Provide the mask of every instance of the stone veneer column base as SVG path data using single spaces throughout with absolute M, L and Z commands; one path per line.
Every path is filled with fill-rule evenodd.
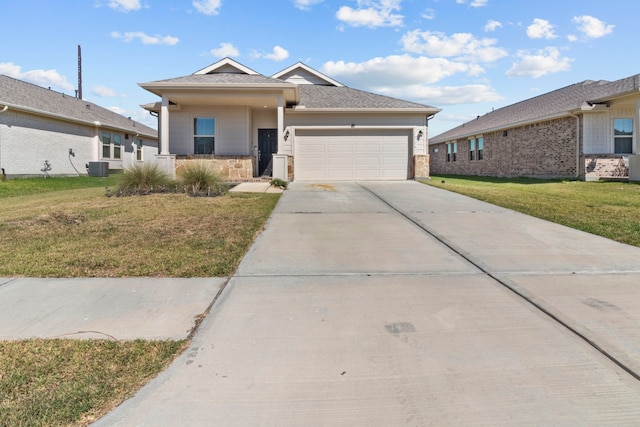
M 430 173 L 429 166 L 429 155 L 413 155 L 413 179 L 419 179 L 423 178 L 425 179 L 429 178 Z

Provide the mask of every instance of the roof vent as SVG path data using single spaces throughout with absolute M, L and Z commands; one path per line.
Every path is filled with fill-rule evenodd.
M 90 110 L 90 104 L 86 104 L 86 109 L 89 110 Z

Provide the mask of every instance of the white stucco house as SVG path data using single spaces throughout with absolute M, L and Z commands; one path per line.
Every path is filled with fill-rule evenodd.
M 44 175 L 47 163 L 50 169 L 45 172 L 51 176 L 87 175 L 87 164 L 96 165 L 99 172 L 122 169 L 133 162 L 154 161 L 158 151 L 157 130 L 88 101 L 0 74 L 0 172 L 9 178 Z
M 379 95 L 350 88 L 300 62 L 269 77 L 260 74 L 230 58 L 226 58 L 190 75 L 139 84 L 162 99 L 158 102 L 142 106 L 159 116 L 160 158 L 170 172 L 195 159 L 209 162 L 227 180 L 243 180 L 268 176 L 295 181 L 326 180 L 402 180 L 428 176 L 428 120 L 438 112 L 438 108 Z

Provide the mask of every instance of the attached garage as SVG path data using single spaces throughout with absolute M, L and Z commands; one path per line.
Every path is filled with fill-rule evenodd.
M 295 181 L 336 180 L 405 180 L 409 177 L 411 129 L 353 129 L 331 130 L 305 130 L 297 129 L 295 135 L 294 164 Z

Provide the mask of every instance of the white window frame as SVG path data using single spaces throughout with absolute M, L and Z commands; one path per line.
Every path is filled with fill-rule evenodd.
M 218 120 L 216 116 L 212 115 L 193 115 L 190 120 L 191 132 L 191 139 L 193 150 L 194 155 L 214 155 L 216 152 L 216 145 L 218 124 Z M 196 153 L 196 137 L 202 137 L 213 138 L 213 146 L 212 153 L 208 154 Z M 212 135 L 208 134 L 196 134 L 195 124 L 197 119 L 213 119 L 214 132 Z

